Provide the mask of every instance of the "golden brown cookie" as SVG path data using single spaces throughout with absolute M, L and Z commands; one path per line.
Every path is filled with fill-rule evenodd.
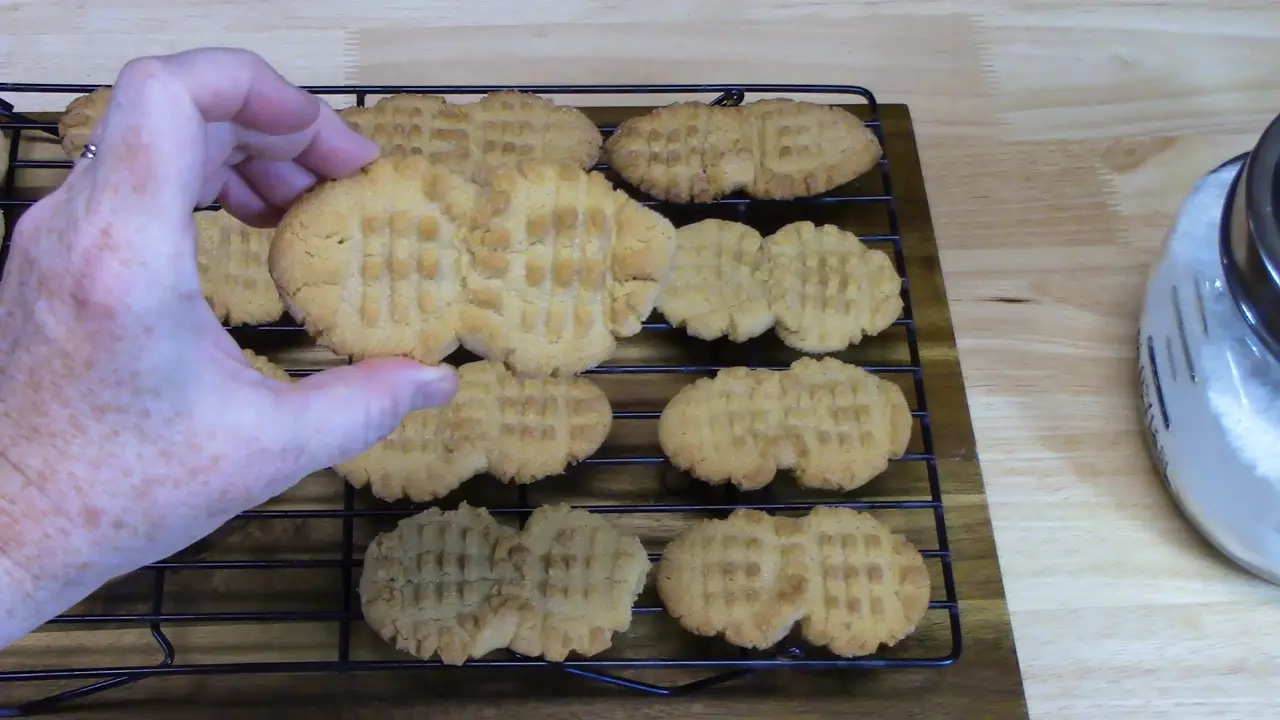
M 112 92 L 111 87 L 101 87 L 88 94 L 76 97 L 68 105 L 59 119 L 58 128 L 62 147 L 68 158 L 76 160 L 90 139 L 93 128 L 97 122 L 106 112 L 109 105 Z
M 902 312 L 901 279 L 890 256 L 882 250 L 869 248 L 853 233 L 832 225 L 817 226 L 810 221 L 789 224 L 767 238 L 764 244 L 768 278 L 768 300 L 776 319 L 776 332 L 786 345 L 806 353 L 836 352 L 889 328 Z
M 618 338 L 636 334 L 651 311 L 674 250 L 674 229 L 666 219 L 611 187 L 603 176 L 566 164 L 532 160 L 494 173 L 491 185 L 479 186 L 416 155 L 377 160 L 357 176 L 323 183 L 289 209 L 276 232 L 269 265 L 289 310 L 323 346 L 348 356 L 406 355 L 434 365 L 461 344 L 482 357 L 504 362 L 517 374 L 541 377 L 579 373 L 611 357 Z
M 693 337 L 710 340 L 726 336 L 733 342 L 742 342 L 766 332 L 775 322 L 767 297 L 767 277 L 763 239 L 758 232 L 744 224 L 716 219 L 707 219 L 680 228 L 676 235 L 676 250 L 668 280 L 664 284 L 657 302 L 658 309 L 673 326 L 682 327 Z
M 570 465 L 589 457 L 603 444 L 611 429 L 612 413 L 607 396 L 586 377 L 526 378 L 513 375 L 500 362 L 478 361 L 460 366 L 458 392 L 450 405 L 412 412 L 392 434 L 360 455 L 334 468 L 356 487 L 369 486 L 376 497 L 391 501 L 407 498 L 418 503 L 447 495 L 468 479 L 485 471 L 506 482 L 525 484 L 563 472 Z
M 486 510 L 462 504 L 457 510 L 443 512 L 437 507 L 401 520 L 394 530 L 378 535 L 366 550 L 358 589 L 365 621 L 379 636 L 401 650 L 427 660 L 438 653 L 443 664 L 457 665 L 505 646 L 516 629 L 521 602 L 499 591 L 520 577 L 515 564 L 497 555 L 498 545 L 515 536 L 517 531 L 495 522 Z
M 545 98 L 533 94 L 513 91 L 501 91 L 486 95 L 476 102 L 464 106 L 476 131 L 476 141 L 483 165 L 490 169 L 511 165 L 520 160 L 544 160 L 571 164 L 583 170 L 591 169 L 598 161 L 603 138 L 595 124 L 577 108 L 560 106 Z
M 292 382 L 292 377 L 282 368 L 277 365 L 267 358 L 248 349 L 242 349 L 243 354 L 249 361 L 254 369 L 273 379 L 288 382 Z
M 838 655 L 849 657 L 871 654 L 882 645 L 891 646 L 907 636 L 917 625 L 928 609 L 931 592 L 929 572 L 919 551 L 903 536 L 894 532 L 868 514 L 841 507 L 816 507 L 804 519 L 805 528 L 814 545 L 814 573 L 811 577 L 811 601 L 809 610 L 801 624 L 802 633 L 809 642 L 828 647 Z
M 726 519 L 695 522 L 667 544 L 657 569 L 656 586 L 666 610 L 689 631 L 702 636 L 724 635 L 731 644 L 760 650 L 775 645 L 809 610 L 810 577 L 813 573 L 811 549 L 801 521 L 795 518 L 775 518 L 758 511 L 739 510 Z
M 855 234 L 832 225 L 819 227 L 808 221 L 791 223 L 765 239 L 746 224 L 710 218 L 681 228 L 677 234 L 677 252 L 658 301 L 658 308 L 674 326 L 682 326 L 694 337 L 710 340 L 725 336 L 738 343 L 759 335 L 775 324 L 778 336 L 789 346 L 808 353 L 826 353 L 841 350 L 891 326 L 903 309 L 900 278 L 887 252 L 867 248 Z
M 359 455 L 336 465 L 332 468 L 357 488 L 368 487 L 376 497 L 389 501 L 406 499 L 416 502 L 424 502 L 447 495 L 468 479 L 483 472 L 488 464 L 487 452 L 492 401 L 481 394 L 483 387 L 472 383 L 464 383 L 460 372 L 458 393 L 448 405 L 411 412 L 392 433 Z
M 356 131 L 379 144 L 384 155 L 396 157 L 411 154 L 423 155 L 434 164 L 448 165 L 456 171 L 467 174 L 473 160 L 468 116 L 462 107 L 449 102 L 441 96 L 424 94 L 397 94 L 384 97 L 372 105 L 364 107 L 352 106 L 339 110 L 339 115 Z
M 630 184 L 657 198 L 675 202 L 707 202 L 751 185 L 758 166 L 755 133 L 744 108 L 712 106 L 701 102 L 685 101 L 658 108 L 647 114 L 623 121 L 602 146 L 609 164 Z
M 612 409 L 606 394 L 590 378 L 579 376 L 532 378 L 514 375 L 499 362 L 474 362 L 463 366 L 463 379 L 487 400 L 491 434 L 486 438 L 487 472 L 506 482 L 526 484 L 564 472 L 567 467 L 591 456 L 603 445 L 612 427 Z
M 659 420 L 659 440 L 664 452 L 675 466 L 710 484 L 732 483 L 744 489 L 757 489 L 770 483 L 779 469 L 792 469 L 800 486 L 841 490 L 856 489 L 887 469 L 889 460 L 904 455 L 912 433 L 912 416 L 900 387 L 852 365 L 832 358 L 815 359 L 806 357 L 796 360 L 788 370 L 776 371 L 733 367 L 722 370 L 713 378 L 702 378 L 681 389 L 664 408 Z
M 387 156 L 421 154 L 432 162 L 476 180 L 482 180 L 490 171 L 524 160 L 546 160 L 567 162 L 585 170 L 591 168 L 597 161 L 602 143 L 601 133 L 591 120 L 576 108 L 560 106 L 548 99 L 529 93 L 503 91 L 488 94 L 474 103 L 456 104 L 436 95 L 401 94 L 384 97 L 371 106 L 346 108 L 339 114 L 356 129 L 379 144 Z
M 367 550 L 359 588 L 366 621 L 382 637 L 400 649 L 426 660 L 438 652 L 443 662 L 456 665 L 504 646 L 521 653 L 559 663 L 571 653 L 590 656 L 609 648 L 614 634 L 630 628 L 632 607 L 644 585 L 651 564 L 637 536 L 621 533 L 597 515 L 564 506 L 540 507 L 532 513 L 522 533 L 495 522 L 486 511 L 463 504 L 457 510 L 442 512 L 436 507 L 401 521 L 395 530 L 379 535 Z
M 851 181 L 874 167 L 881 157 L 881 147 L 874 133 L 853 113 L 828 105 L 778 98 L 755 101 L 742 106 L 715 106 L 693 101 L 675 103 L 624 121 L 603 145 L 610 164 L 632 185 L 659 199 L 675 202 L 708 202 L 740 190 L 756 198 L 787 199 L 820 194 Z
M 244 223 L 222 210 L 214 211 L 200 211 L 195 214 L 198 230 L 197 264 L 204 296 L 221 321 L 233 325 L 265 323 L 280 319 L 284 312 L 284 305 L 268 269 L 268 257 L 275 230 L 255 228 Z
M 356 360 L 374 356 L 408 356 L 427 364 L 436 364 L 458 347 L 458 311 L 462 282 L 464 238 L 473 217 L 479 187 L 455 173 L 432 165 L 422 156 L 379 159 L 352 177 L 320 183 L 294 203 L 278 224 L 269 256 L 269 270 L 289 311 L 321 345 Z
M 582 510 L 559 505 L 539 507 L 532 513 L 522 533 L 506 554 L 515 564 L 520 573 L 519 594 L 525 603 L 515 632 L 507 646 L 521 655 L 537 656 L 553 662 L 563 661 L 571 653 L 594 656 L 611 646 L 613 635 L 630 627 L 634 602 L 644 588 L 651 563 L 638 537 L 620 532 L 602 517 Z
M 480 356 L 504 361 L 518 373 L 539 376 L 580 373 L 612 357 L 618 338 L 637 334 L 654 307 L 661 284 L 666 278 L 675 247 L 675 230 L 668 220 L 617 190 L 599 173 L 587 172 L 566 163 L 522 162 L 517 167 L 495 171 L 488 194 L 478 205 L 474 232 L 469 237 L 464 262 L 464 299 L 458 331 L 463 345 Z
M 741 509 L 722 520 L 704 520 L 691 525 L 667 545 L 658 566 L 656 586 L 667 611 L 691 632 L 702 636 L 723 635 L 732 645 L 760 649 L 771 647 L 783 638 L 798 620 L 805 639 L 846 658 L 872 654 L 882 645 L 892 646 L 912 632 L 927 611 L 930 598 L 930 577 L 921 554 L 903 536 L 894 533 L 871 516 L 848 508 L 818 507 L 803 517 L 772 517 L 760 511 Z

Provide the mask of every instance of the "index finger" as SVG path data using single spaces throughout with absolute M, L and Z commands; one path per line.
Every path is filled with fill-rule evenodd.
M 275 161 L 293 160 L 319 177 L 340 177 L 352 174 L 378 156 L 378 146 L 349 127 L 319 98 L 289 83 L 261 57 L 249 51 L 208 47 L 166 56 L 141 58 L 131 61 L 120 72 L 111 97 L 111 108 L 93 130 L 98 151 L 88 171 L 113 190 L 113 204 L 118 212 L 154 217 L 157 212 L 174 222 L 183 222 L 199 202 L 208 177 L 232 158 L 233 150 Z M 230 133 L 208 133 L 209 127 L 223 125 L 237 129 Z
M 376 145 L 354 131 L 322 100 L 289 82 L 258 54 L 231 48 L 201 48 L 158 58 L 176 73 L 190 93 L 193 101 L 207 122 L 231 122 L 246 131 L 238 134 L 242 147 L 249 155 L 272 161 L 293 160 L 321 177 L 342 177 L 352 174 L 376 157 Z M 284 142 L 272 143 L 272 138 L 279 138 Z
M 215 47 L 190 50 L 155 58 L 179 76 L 206 122 L 232 122 L 247 129 L 270 135 L 287 135 L 305 130 L 315 122 L 319 114 L 320 102 L 316 97 L 289 82 L 258 54 L 245 50 Z

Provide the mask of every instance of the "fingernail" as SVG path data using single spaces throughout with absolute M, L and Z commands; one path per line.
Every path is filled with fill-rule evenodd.
M 414 391 L 413 402 L 418 409 L 423 409 L 440 406 L 449 403 L 457 392 L 457 375 L 453 369 L 446 367 L 424 367 L 420 374 L 419 381 Z

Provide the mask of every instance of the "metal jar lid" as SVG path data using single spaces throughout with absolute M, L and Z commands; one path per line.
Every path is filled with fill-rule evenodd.
M 1265 130 L 1233 181 L 1228 193 L 1221 226 L 1222 254 L 1227 285 L 1248 324 L 1270 352 L 1280 359 L 1280 115 Z

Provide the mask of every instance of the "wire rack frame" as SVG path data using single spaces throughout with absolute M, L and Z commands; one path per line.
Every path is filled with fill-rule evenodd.
M 337 519 L 342 521 L 341 558 L 213 561 L 165 560 L 137 571 L 153 575 L 151 612 L 59 616 L 49 624 L 139 623 L 147 625 L 164 658 L 154 666 L 104 667 L 0 672 L 0 686 L 6 683 L 83 679 L 88 684 L 0 710 L 0 718 L 44 713 L 65 703 L 154 676 L 271 673 L 356 672 L 444 667 L 435 661 L 351 659 L 351 626 L 362 617 L 353 602 L 354 573 L 362 562 L 355 556 L 354 523 L 358 518 L 401 518 L 424 508 L 357 508 L 355 488 L 345 483 L 341 509 L 255 509 L 238 516 L 245 519 Z M 737 658 L 572 659 L 558 664 L 517 656 L 469 661 L 463 668 L 549 668 L 657 695 L 684 694 L 766 669 L 946 667 L 958 661 L 962 650 L 962 631 L 933 436 L 889 159 L 887 151 L 877 167 L 884 192 L 877 194 L 843 194 L 841 189 L 792 202 L 823 204 L 874 203 L 884 207 L 889 233 L 861 236 L 864 242 L 888 244 L 902 281 L 903 315 L 893 324 L 906 330 L 909 365 L 861 365 L 872 374 L 909 374 L 917 401 L 912 420 L 920 422 L 922 452 L 910 452 L 895 461 L 924 464 L 930 493 L 928 500 L 800 502 L 777 502 L 768 486 L 758 494 L 764 501 L 748 502 L 729 484 L 719 503 L 576 505 L 598 513 L 709 513 L 723 516 L 734 509 L 748 508 L 771 512 L 801 511 L 824 504 L 870 511 L 913 510 L 931 511 L 938 547 L 920 551 L 924 557 L 940 560 L 944 599 L 930 601 L 930 609 L 947 611 L 950 651 L 930 657 L 885 657 L 878 654 L 854 658 L 810 657 L 803 648 L 785 642 L 770 652 L 742 651 Z M 251 569 L 330 568 L 342 571 L 342 610 L 335 612 L 253 612 L 175 613 L 163 609 L 166 571 L 180 569 L 233 570 Z M 335 661 L 182 664 L 163 623 L 189 621 L 212 623 L 315 621 L 339 623 Z M 888 150 L 878 102 L 870 89 L 849 85 L 773 84 L 672 84 L 664 85 L 521 85 L 453 86 L 400 85 L 304 86 L 314 94 L 354 96 L 356 104 L 364 107 L 367 97 L 399 93 L 474 95 L 511 90 L 547 95 L 711 95 L 710 104 L 737 105 L 746 101 L 747 94 L 844 96 L 864 102 L 871 116 L 865 122 Z M 0 129 L 12 131 L 0 197 L 0 210 L 6 214 L 5 241 L 0 248 L 0 273 L 4 268 L 17 215 L 34 201 L 13 197 L 19 169 L 71 168 L 70 160 L 20 160 L 23 130 L 58 135 L 56 123 L 36 121 L 16 111 L 4 94 L 84 94 L 98 85 L 0 83 Z M 690 682 L 668 687 L 613 674 L 623 669 L 704 668 L 721 672 Z M 714 373 L 730 364 L 693 365 L 602 365 L 585 374 Z M 305 333 L 286 317 L 283 322 L 227 328 L 240 341 L 259 333 Z M 658 455 L 586 458 L 581 465 L 662 465 L 671 470 L 666 457 Z M 532 511 L 527 486 L 519 485 L 513 505 L 487 507 L 494 516 L 513 515 L 522 521 Z M 749 206 L 766 202 L 735 194 L 704 205 L 734 207 L 739 219 L 745 219 Z M 643 324 L 643 334 L 673 331 L 672 326 L 656 314 Z M 660 411 L 614 411 L 614 419 L 657 420 Z M 762 363 L 758 346 L 752 346 L 746 366 L 785 370 L 785 365 Z M 664 205 L 619 182 L 614 182 L 648 207 Z M 637 604 L 636 614 L 663 613 L 660 604 Z M 291 375 L 304 376 L 320 368 L 289 369 Z M 612 170 L 602 162 L 595 168 L 609 174 Z M 615 128 L 600 126 L 606 138 Z

